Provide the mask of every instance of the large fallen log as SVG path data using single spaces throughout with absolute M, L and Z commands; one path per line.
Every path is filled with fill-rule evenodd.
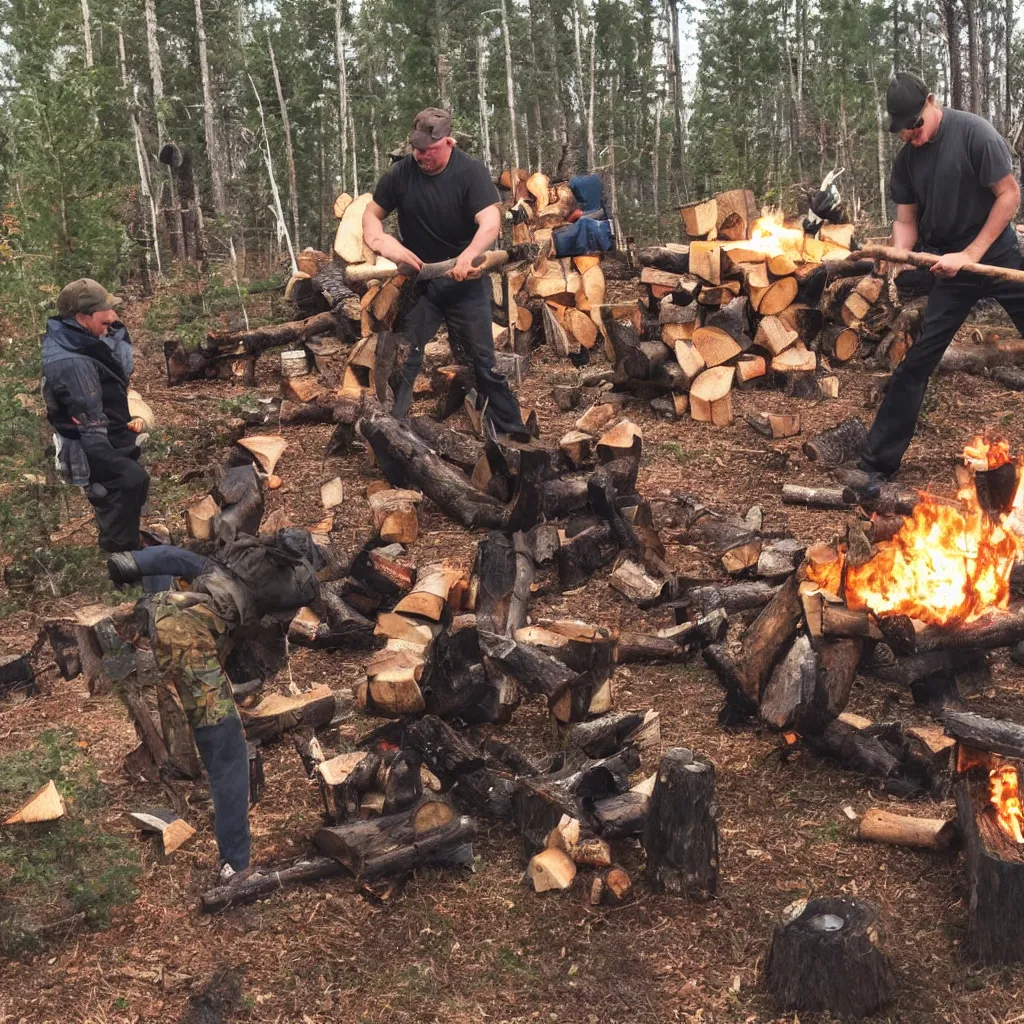
M 218 886 L 204 892 L 200 898 L 200 905 L 203 912 L 212 913 L 267 898 L 276 891 L 296 885 L 308 884 L 347 873 L 342 864 L 330 856 L 300 860 L 289 866 L 276 869 L 268 867 L 256 867 L 253 873 L 233 883 Z
M 547 463 L 547 454 L 541 449 L 522 451 L 515 497 L 507 505 L 473 487 L 468 478 L 433 451 L 421 437 L 407 426 L 385 413 L 374 411 L 358 420 L 357 428 L 370 445 L 385 476 L 396 487 L 414 487 L 427 496 L 452 519 L 469 528 L 481 527 L 508 532 L 532 527 L 538 519 L 540 508 L 538 482 Z

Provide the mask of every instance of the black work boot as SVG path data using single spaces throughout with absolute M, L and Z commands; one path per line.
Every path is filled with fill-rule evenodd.
M 130 552 L 115 552 L 105 561 L 109 577 L 115 586 L 121 587 L 139 582 L 142 578 L 141 571 Z

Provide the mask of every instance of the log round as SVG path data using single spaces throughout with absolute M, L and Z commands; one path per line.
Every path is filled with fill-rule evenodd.
M 819 1010 L 841 1015 L 863 1017 L 873 1013 L 893 999 L 896 981 L 889 963 L 879 946 L 880 934 L 874 910 L 859 900 L 820 898 L 798 903 L 786 920 L 776 927 L 765 969 L 765 983 L 768 990 L 786 1010 Z
M 717 888 L 718 843 L 717 811 L 714 794 L 715 776 L 713 764 L 684 748 L 672 748 L 662 758 L 650 802 L 643 842 L 647 857 L 647 877 L 653 891 L 697 896 L 714 894 Z

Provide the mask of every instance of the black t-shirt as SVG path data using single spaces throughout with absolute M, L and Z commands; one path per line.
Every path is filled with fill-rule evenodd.
M 920 237 L 923 247 L 941 253 L 961 251 L 975 239 L 983 226 L 995 201 L 991 186 L 1013 171 L 1008 145 L 988 121 L 977 115 L 953 108 L 944 108 L 938 131 L 929 143 L 917 149 L 906 143 L 895 158 L 890 179 L 890 196 L 896 204 L 916 204 Z M 1012 229 L 1008 225 L 989 250 L 993 255 L 1015 245 Z
M 458 256 L 464 251 L 476 233 L 475 216 L 482 210 L 499 202 L 497 191 L 484 164 L 455 148 L 443 172 L 431 176 L 420 170 L 412 154 L 397 162 L 378 180 L 372 199 L 388 213 L 397 209 L 400 234 L 404 244 L 425 262 L 437 262 Z

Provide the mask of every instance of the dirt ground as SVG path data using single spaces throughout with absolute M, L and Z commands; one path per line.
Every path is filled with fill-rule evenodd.
M 820 1014 L 779 1014 L 758 987 L 774 921 L 791 901 L 814 895 L 852 895 L 876 905 L 900 989 L 887 1021 L 1006 1024 L 1020 1020 L 1024 968 L 980 967 L 961 955 L 966 919 L 964 866 L 960 855 L 926 853 L 863 843 L 846 813 L 891 803 L 870 781 L 805 755 L 783 762 L 776 734 L 752 725 L 727 733 L 717 723 L 722 691 L 699 659 L 683 666 L 619 668 L 614 678 L 615 707 L 659 710 L 664 747 L 685 744 L 716 764 L 721 853 L 719 893 L 705 903 L 651 894 L 644 883 L 639 844 L 620 844 L 615 856 L 635 880 L 632 897 L 620 906 L 590 907 L 582 879 L 564 895 L 537 896 L 525 885 L 517 838 L 509 827 L 480 823 L 474 873 L 461 877 L 429 870 L 387 890 L 336 879 L 212 917 L 197 912 L 197 895 L 212 884 L 217 852 L 200 786 L 192 819 L 199 835 L 165 863 L 139 842 L 144 867 L 137 901 L 117 911 L 109 931 L 78 931 L 43 951 L 0 963 L 0 1024 L 172 1021 L 217 967 L 238 967 L 243 973 L 242 1003 L 226 1018 L 236 1021 L 374 1024 L 558 1021 L 570 1024 L 825 1022 Z M 737 421 L 731 429 L 657 418 L 643 402 L 632 402 L 627 412 L 643 428 L 644 456 L 637 490 L 650 501 L 673 567 L 692 575 L 714 573 L 702 554 L 675 542 L 674 495 L 685 489 L 741 513 L 757 503 L 767 526 L 809 541 L 831 538 L 845 516 L 780 506 L 782 482 L 822 483 L 823 477 L 800 453 L 801 438 L 769 443 L 745 425 L 743 412 L 800 410 L 806 436 L 853 413 L 869 420 L 868 396 L 884 376 L 843 367 L 840 399 L 816 404 L 768 392 L 736 393 Z M 81 679 L 63 682 L 45 651 L 40 657 L 42 696 L 0 707 L 0 756 L 25 748 L 46 728 L 66 726 L 85 744 L 112 796 L 101 825 L 136 842 L 126 811 L 160 801 L 159 793 L 128 785 L 119 765 L 137 739 L 115 697 L 89 698 Z M 934 380 L 902 480 L 952 494 L 951 458 L 983 427 L 997 427 L 1019 452 L 1024 436 L 1019 397 L 988 381 L 959 374 Z M 285 486 L 267 495 L 267 512 L 282 507 L 297 526 L 321 521 L 319 485 L 340 474 L 347 498 L 335 517 L 335 543 L 349 549 L 371 523 L 364 488 L 374 476 L 363 453 L 324 460 L 329 427 L 285 428 L 289 446 L 279 466 Z M 252 815 L 255 862 L 286 861 L 307 851 L 320 819 L 318 798 L 289 741 L 265 748 L 266 794 Z M 166 387 L 158 339 L 143 329 L 138 308 L 129 315 L 141 356 L 135 380 L 162 422 L 203 437 L 244 389 L 228 382 Z M 548 588 L 530 604 L 533 617 L 570 615 L 607 625 L 655 630 L 669 624 L 667 612 L 640 612 L 611 589 L 604 571 L 573 595 Z M 417 565 L 445 556 L 469 566 L 476 539 L 426 502 L 420 508 L 421 536 L 410 552 Z M 290 672 L 300 687 L 322 682 L 344 692 L 360 679 L 365 655 L 294 650 Z M 560 414 L 550 397 L 550 381 L 567 367 L 542 350 L 522 385 L 521 400 L 538 411 L 544 440 L 557 440 L 579 413 Z M 968 697 L 971 710 L 1020 718 L 1024 673 L 1000 653 L 993 658 L 991 687 Z M 879 720 L 928 721 L 906 693 L 860 677 L 848 709 Z M 554 743 L 542 707 L 528 701 L 503 732 L 528 751 L 551 750 Z M 0 652 L 22 650 L 34 635 L 43 607 L 0 622 Z M 178 503 L 167 522 L 181 531 L 180 507 L 206 492 L 203 479 L 169 490 Z M 895 809 L 930 817 L 953 815 L 953 803 L 918 800 Z M 258 395 L 278 393 L 275 356 L 260 360 Z M 179 476 L 198 460 L 176 457 L 150 466 L 156 474 Z M 353 709 L 334 742 L 343 742 L 365 726 Z M 90 544 L 88 525 L 75 541 Z

